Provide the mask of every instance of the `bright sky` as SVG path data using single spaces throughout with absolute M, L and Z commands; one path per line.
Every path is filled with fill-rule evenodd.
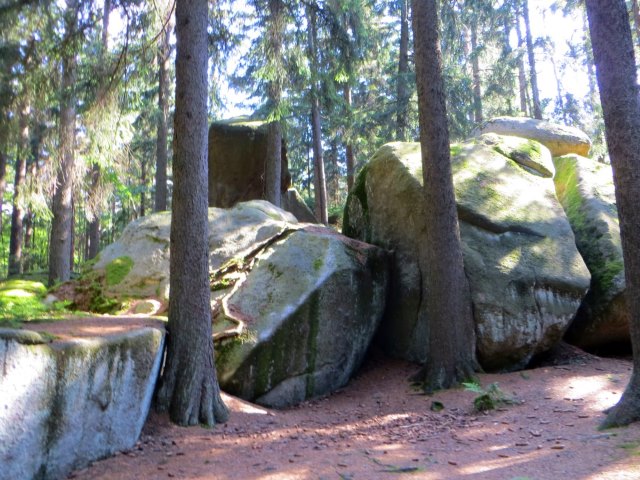
M 563 58 L 567 56 L 569 40 L 576 44 L 583 37 L 582 20 L 578 14 L 571 17 L 564 17 L 560 11 L 554 12 L 550 9 L 555 0 L 529 0 L 530 8 L 531 26 L 534 39 L 545 36 L 550 37 L 555 44 L 556 52 L 555 58 L 563 89 L 578 98 L 582 98 L 587 91 L 588 85 L 584 67 L 577 65 L 570 65 L 564 66 Z M 542 99 L 555 99 L 557 90 L 552 62 L 542 49 L 537 48 L 536 55 L 539 87 Z M 236 91 L 224 83 L 222 95 L 227 101 L 226 110 L 219 116 L 228 117 L 252 114 L 251 110 L 241 105 L 249 100 L 247 95 Z M 125 25 L 117 10 L 112 12 L 110 19 L 111 30 L 113 38 L 121 33 Z M 231 73 L 237 64 L 237 59 L 231 58 L 228 63 L 228 72 Z M 237 0 L 244 6 L 244 0 Z

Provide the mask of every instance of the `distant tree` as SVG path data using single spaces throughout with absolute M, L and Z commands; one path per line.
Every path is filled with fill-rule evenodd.
M 435 0 L 413 0 L 412 16 L 419 109 L 420 137 L 422 157 L 427 234 L 421 245 L 420 258 L 421 268 L 424 273 L 423 296 L 428 317 L 428 345 L 427 358 L 423 368 L 416 378 L 423 383 L 425 391 L 449 387 L 473 376 L 475 365 L 475 343 L 469 286 L 465 276 L 450 158 L 450 149 L 439 37 L 438 13 Z
M 311 85 L 310 89 L 311 105 L 311 114 L 312 144 L 314 165 L 315 216 L 321 223 L 328 224 L 328 212 L 326 183 L 322 144 L 322 136 L 319 95 L 318 87 L 317 74 L 319 68 L 317 44 L 317 35 L 316 12 L 314 6 L 307 6 L 308 38 L 308 49 L 309 61 L 311 69 Z
M 158 47 L 157 59 L 158 65 L 158 109 L 156 155 L 155 190 L 154 212 L 167 210 L 167 190 L 168 136 L 169 90 L 170 80 L 169 76 L 170 68 L 170 39 L 173 26 L 172 22 L 173 12 L 171 8 L 165 8 L 163 14 L 160 36 Z
M 51 231 L 49 263 L 49 285 L 62 281 L 69 280 L 71 272 L 73 205 L 73 182 L 75 162 L 76 90 L 77 61 L 75 47 L 78 24 L 79 8 L 78 0 L 69 0 L 64 14 L 65 36 L 62 42 L 67 46 L 67 50 L 63 53 L 60 104 L 59 133 L 59 163 L 57 170 L 56 182 L 52 208 L 53 216 Z
M 608 413 L 601 427 L 621 426 L 640 420 L 640 208 L 640 121 L 640 107 L 633 44 L 628 14 L 624 0 L 586 0 L 586 4 L 600 96 L 604 115 L 606 141 L 608 146 L 613 171 L 625 270 L 626 290 L 625 294 L 630 317 L 631 339 L 633 350 L 633 372 L 629 383 L 620 400 Z
M 542 119 L 542 112 L 539 94 L 535 57 L 529 14 L 529 0 L 522 0 L 522 12 L 525 25 L 525 31 L 526 43 L 530 72 L 530 80 L 532 96 L 533 110 L 533 116 L 537 119 Z
M 398 69 L 397 92 L 396 138 L 400 141 L 406 141 L 408 128 L 408 107 L 410 96 L 408 89 L 409 63 L 409 0 L 400 0 L 400 31 L 399 54 Z
M 23 92 L 23 97 L 21 100 L 21 106 L 19 114 L 19 144 L 14 168 L 15 172 L 13 204 L 11 223 L 8 271 L 9 276 L 17 275 L 22 273 L 22 250 L 24 237 L 25 197 L 27 162 L 27 158 L 29 150 L 29 134 L 30 106 L 27 92 Z
M 174 181 L 172 208 L 170 257 L 170 293 L 167 350 L 167 356 L 157 397 L 159 411 L 168 411 L 172 421 L 181 425 L 205 424 L 210 426 L 227 420 L 228 411 L 221 398 L 214 361 L 211 317 L 208 252 L 207 135 L 207 35 L 208 17 L 207 0 L 176 0 L 176 85 L 174 131 L 176 137 L 173 163 Z
M 282 109 L 281 102 L 283 83 L 284 68 L 282 64 L 282 55 L 285 25 L 285 6 L 283 0 L 268 0 L 267 41 L 267 54 L 270 67 L 270 73 L 267 85 L 267 97 L 270 121 L 267 128 L 267 155 L 265 167 L 265 198 L 277 207 L 281 205 L 282 148 L 281 113 Z

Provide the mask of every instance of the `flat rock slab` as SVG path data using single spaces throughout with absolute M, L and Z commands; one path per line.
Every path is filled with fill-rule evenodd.
M 30 330 L 0 329 L 0 407 L 0 480 L 33 479 L 61 479 L 74 469 L 83 467 L 93 461 L 134 446 L 147 416 L 160 367 L 164 343 L 164 329 L 146 327 L 141 329 L 99 338 L 80 338 L 51 341 L 50 337 Z
M 492 118 L 484 123 L 477 132 L 478 135 L 488 133 L 526 138 L 537 141 L 548 148 L 554 157 L 572 153 L 587 157 L 591 147 L 591 140 L 585 133 L 576 128 L 541 120 L 524 117 L 504 117 Z

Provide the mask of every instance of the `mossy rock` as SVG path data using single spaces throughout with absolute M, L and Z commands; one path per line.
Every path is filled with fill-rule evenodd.
M 593 348 L 610 344 L 630 342 L 629 331 L 630 316 L 625 299 L 625 278 L 619 224 L 615 199 L 615 192 L 611 167 L 577 155 L 566 155 L 554 158 L 557 172 L 554 180 L 558 197 L 566 212 L 574 232 L 577 246 L 591 273 L 592 279 L 590 289 L 567 334 L 568 341 L 584 348 Z
M 563 210 L 556 198 L 553 181 L 531 171 L 513 159 L 531 155 L 532 151 L 544 152 L 542 146 L 492 135 L 463 143 L 453 148 L 452 166 L 466 273 L 470 281 L 475 320 L 478 356 L 484 368 L 494 370 L 523 367 L 532 356 L 553 347 L 562 337 L 589 286 L 589 273 L 576 248 L 573 234 Z M 343 231 L 348 235 L 394 251 L 388 307 L 377 338 L 389 354 L 413 361 L 424 361 L 426 355 L 429 313 L 423 310 L 422 274 L 418 252 L 429 227 L 425 221 L 420 144 L 395 142 L 381 147 L 364 168 L 347 200 Z

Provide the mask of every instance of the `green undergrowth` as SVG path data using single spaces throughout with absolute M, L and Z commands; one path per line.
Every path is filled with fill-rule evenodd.
M 47 293 L 47 289 L 42 282 L 23 279 L 8 279 L 0 282 L 0 327 L 19 328 L 22 323 L 26 322 L 35 321 L 50 320 L 62 317 L 66 311 L 64 302 L 55 302 L 50 305 L 43 302 Z
M 467 391 L 470 391 L 478 394 L 474 400 L 474 406 L 477 411 L 483 412 L 495 409 L 501 406 L 518 404 L 520 402 L 504 393 L 499 387 L 497 383 L 492 383 L 488 386 L 486 388 L 481 386 L 478 382 L 466 382 L 462 384 Z

